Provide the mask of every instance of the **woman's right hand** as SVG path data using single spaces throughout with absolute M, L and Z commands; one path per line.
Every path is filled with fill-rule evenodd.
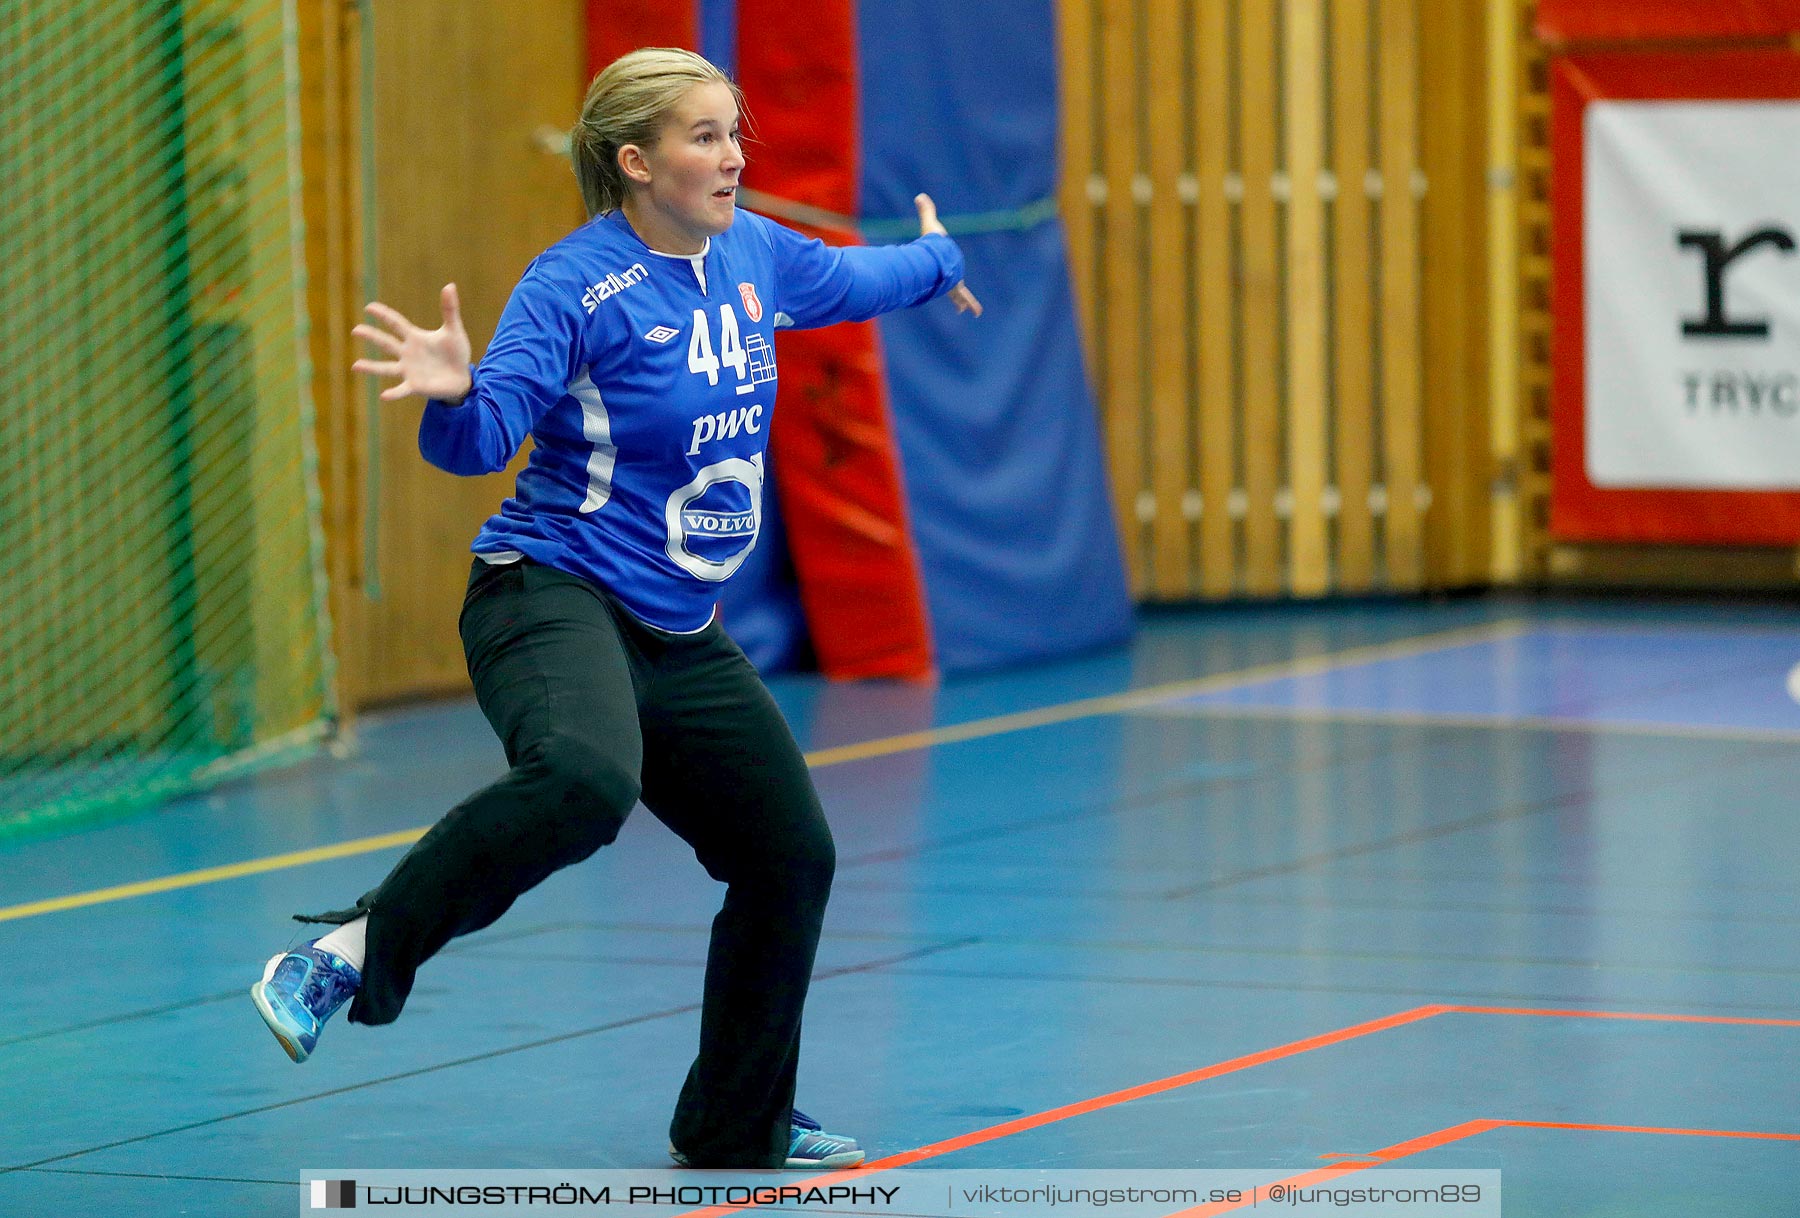
M 919 193 L 914 200 L 919 216 L 922 235 L 935 234 L 948 236 L 948 232 L 938 217 L 934 202 L 928 194 Z M 960 282 L 947 294 L 957 311 L 970 313 L 976 317 L 981 317 L 983 307 L 966 286 L 966 282 Z
M 466 397 L 472 385 L 469 367 L 471 345 L 463 324 L 455 284 L 447 284 L 441 291 L 443 324 L 436 330 L 422 330 L 395 309 L 376 301 L 366 305 L 366 312 L 383 325 L 357 324 L 351 332 L 393 359 L 358 358 L 351 370 L 381 377 L 399 379 L 399 383 L 381 391 L 381 400 L 393 401 L 414 395 L 456 404 Z

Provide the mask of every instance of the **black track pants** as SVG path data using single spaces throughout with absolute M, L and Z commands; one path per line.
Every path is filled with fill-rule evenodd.
M 479 703 L 506 748 L 510 771 L 448 812 L 355 908 L 307 919 L 338 922 L 369 914 L 364 985 L 347 1014 L 351 1021 L 379 1025 L 399 1016 L 419 966 L 454 937 L 487 927 L 531 887 L 612 841 L 637 800 L 690 844 L 710 875 L 729 886 L 713 926 L 705 980 L 700 1046 L 678 1100 L 670 1137 L 695 1166 L 773 1167 L 785 1160 L 804 1003 L 835 864 L 834 846 L 803 756 L 769 693 L 743 654 L 716 623 L 697 635 L 673 635 L 643 626 L 595 584 L 529 561 L 491 567 L 477 559 L 464 605 L 460 629 Z

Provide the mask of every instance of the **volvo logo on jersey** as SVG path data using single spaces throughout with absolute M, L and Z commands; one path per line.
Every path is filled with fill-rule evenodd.
M 667 501 L 665 516 L 668 533 L 666 552 L 675 564 L 699 579 L 718 583 L 732 576 L 754 548 L 759 531 L 763 476 L 761 456 L 749 458 L 732 458 L 706 466 L 689 483 L 676 490 Z

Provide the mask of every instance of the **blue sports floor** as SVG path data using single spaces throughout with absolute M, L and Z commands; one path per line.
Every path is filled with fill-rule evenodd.
M 1228 1168 L 1299 1181 L 1364 1165 L 1500 1170 L 1507 1215 L 1800 1215 L 1800 679 L 1800 615 L 1774 607 L 1473 601 L 1151 612 L 1131 648 L 929 688 L 780 679 L 774 686 L 813 762 L 842 860 L 809 1007 L 800 1104 L 872 1151 L 939 1167 Z M 261 1024 L 244 993 L 270 954 L 296 939 L 289 912 L 343 904 L 384 875 L 410 835 L 501 768 L 500 750 L 471 702 L 368 716 L 353 757 L 319 759 L 88 831 L 0 845 L 0 1216 L 292 1214 L 302 1171 L 320 1168 L 663 1168 L 667 1113 L 694 1049 L 707 929 L 721 893 L 670 833 L 640 810 L 615 846 L 528 894 L 504 920 L 428 964 L 402 1021 L 376 1030 L 332 1022 L 313 1061 L 294 1067 Z

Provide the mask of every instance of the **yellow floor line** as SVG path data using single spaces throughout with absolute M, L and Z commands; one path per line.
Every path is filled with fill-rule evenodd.
M 1612 720 L 1585 720 L 1550 716 L 1496 715 L 1369 710 L 1330 710 L 1290 707 L 1209 705 L 1201 707 L 1157 708 L 1157 714 L 1170 717 L 1286 720 L 1299 722 L 1469 728 L 1492 730 L 1541 730 L 1565 733 L 1699 739 L 1750 743 L 1767 742 L 1790 743 L 1800 741 L 1800 729 L 1768 729 Z
M 808 753 L 808 762 L 815 768 L 1089 718 L 1143 709 L 1160 703 L 1211 694 L 1274 679 L 1307 677 L 1347 666 L 1408 657 L 1435 650 L 1517 636 L 1527 628 L 1523 621 L 1508 619 L 1503 621 L 1262 665 L 1207 677 L 1190 679 L 1059 704 L 1030 711 L 1012 713 L 959 724 Z
M 53 898 L 0 909 L 0 922 L 75 908 L 123 900 L 333 859 L 347 857 L 412 843 L 422 836 L 428 826 L 416 828 L 299 851 Z
M 808 765 L 819 768 L 1079 720 L 1138 710 L 1164 702 L 1219 692 L 1267 680 L 1310 676 L 1348 666 L 1416 655 L 1452 647 L 1516 636 L 1528 627 L 1522 620 L 1506 620 L 1261 665 L 1226 673 L 1067 702 L 1030 711 L 1005 714 L 954 725 L 808 752 Z M 412 844 L 430 827 L 422 826 L 392 833 L 0 908 L 0 922 L 135 898 Z

